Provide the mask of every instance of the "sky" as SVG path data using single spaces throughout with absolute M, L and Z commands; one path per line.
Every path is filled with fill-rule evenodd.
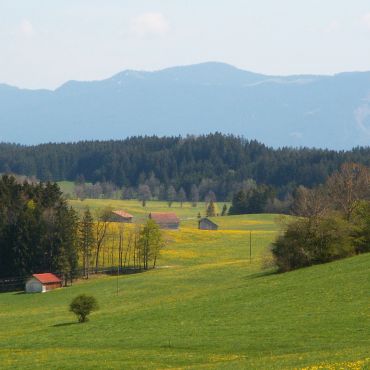
M 0 0 L 0 82 L 24 88 L 43 88 L 54 89 L 69 80 L 93 80 L 107 78 L 125 69 L 144 70 L 156 70 L 172 66 L 192 64 L 209 61 L 225 62 L 246 70 L 272 75 L 307 74 L 331 74 L 347 71 L 359 71 L 370 70 L 370 0 L 364 0 L 42 0 Z

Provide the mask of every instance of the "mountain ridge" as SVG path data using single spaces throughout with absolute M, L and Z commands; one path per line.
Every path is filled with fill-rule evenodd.
M 261 141 L 272 147 L 291 146 L 302 146 L 335 149 L 346 149 L 370 144 L 370 72 L 345 72 L 333 75 L 308 75 L 272 76 L 246 71 L 224 63 L 208 62 L 195 65 L 172 67 L 152 72 L 125 70 L 103 80 L 83 81 L 68 81 L 54 90 L 41 89 L 35 90 L 23 89 L 0 83 L 0 141 L 27 144 L 36 144 L 44 142 L 66 142 L 70 141 L 120 139 L 130 136 L 156 134 L 160 136 L 172 135 L 201 134 L 218 131 L 226 134 L 230 133 Z

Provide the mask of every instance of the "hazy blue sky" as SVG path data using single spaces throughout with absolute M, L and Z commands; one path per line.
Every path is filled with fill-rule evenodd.
M 153 70 L 165 67 L 209 61 L 226 62 L 247 70 L 269 74 L 323 73 L 330 74 L 342 71 L 370 70 L 370 0 L 47 0 L 0 0 L 0 81 L 21 87 L 38 88 L 54 88 L 70 79 L 86 80 L 106 78 L 124 69 L 136 69 Z

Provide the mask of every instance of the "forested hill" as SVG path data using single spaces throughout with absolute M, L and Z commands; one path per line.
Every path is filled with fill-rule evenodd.
M 58 144 L 46 144 L 34 146 L 24 146 L 12 144 L 0 144 L 0 173 L 9 172 L 37 177 L 42 180 L 75 180 L 83 176 L 87 182 L 111 182 L 120 187 L 136 187 L 149 181 L 154 181 L 166 188 L 172 184 L 177 190 L 182 186 L 188 195 L 192 185 L 201 186 L 216 193 L 218 199 L 227 199 L 246 179 L 254 179 L 257 183 L 270 185 L 283 192 L 293 188 L 297 185 L 313 186 L 321 183 L 344 162 L 353 161 L 370 166 L 370 148 L 359 148 L 346 152 L 312 149 L 294 149 L 290 148 L 272 149 L 260 143 L 233 136 L 227 136 L 218 133 L 205 136 L 193 137 L 134 137 L 119 141 L 92 141 Z

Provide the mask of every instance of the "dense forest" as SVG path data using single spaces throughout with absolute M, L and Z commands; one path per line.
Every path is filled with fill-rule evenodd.
M 50 183 L 30 184 L 26 182 L 19 184 L 14 177 L 2 176 L 0 180 L 0 277 L 15 276 L 24 276 L 34 272 L 57 271 L 71 279 L 78 265 L 77 239 L 77 229 L 78 225 L 77 214 L 71 209 L 67 205 L 58 186 Z
M 125 230 L 123 223 L 118 228 L 112 225 L 111 208 L 102 209 L 91 214 L 87 207 L 82 218 L 67 204 L 57 184 L 20 182 L 12 176 L 4 175 L 0 178 L 0 278 L 18 277 L 22 278 L 33 273 L 54 272 L 62 277 L 65 283 L 70 282 L 76 277 L 88 277 L 90 273 L 97 272 L 110 264 L 110 269 L 114 265 L 118 266 L 119 271 L 128 268 L 139 270 L 145 270 L 155 267 L 160 250 L 166 244 L 158 225 L 153 220 L 149 220 L 144 224 Z M 114 247 L 118 250 L 118 256 L 114 257 L 113 252 Z M 7 279 L 2 279 L 6 287 Z
M 23 146 L 15 144 L 0 144 L 0 173 L 13 173 L 36 177 L 44 181 L 48 180 L 57 181 L 64 180 L 109 183 L 121 188 L 138 190 L 140 185 L 149 184 L 152 191 L 155 186 L 158 199 L 161 193 L 167 193 L 170 187 L 180 190 L 190 199 L 192 189 L 197 188 L 201 198 L 212 191 L 219 200 L 228 200 L 249 181 L 273 187 L 278 197 L 282 199 L 299 185 L 313 187 L 325 182 L 326 178 L 346 162 L 355 162 L 370 166 L 370 148 L 356 148 L 348 152 L 303 148 L 287 148 L 273 149 L 255 141 L 250 141 L 240 137 L 216 133 L 203 136 L 173 137 L 133 137 L 118 141 L 87 141 L 74 143 L 48 144 L 33 146 Z

